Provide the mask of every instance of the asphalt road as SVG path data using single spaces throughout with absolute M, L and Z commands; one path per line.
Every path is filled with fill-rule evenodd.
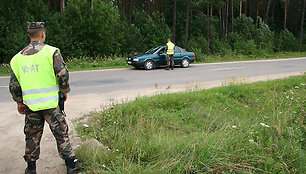
M 203 64 L 193 64 L 188 68 L 176 68 L 172 71 L 166 71 L 162 69 L 157 69 L 150 71 L 140 70 L 136 70 L 132 68 L 125 69 L 71 72 L 70 77 L 71 92 L 65 106 L 67 115 L 66 120 L 69 125 L 71 142 L 74 148 L 78 146 L 80 142 L 77 137 L 71 120 L 82 117 L 91 111 L 100 110 L 114 104 L 132 100 L 139 96 L 148 96 L 165 92 L 175 92 L 188 90 L 187 85 L 192 86 L 196 83 L 201 83 L 205 84 L 205 88 L 220 86 L 225 81 L 232 78 L 233 74 L 237 77 L 245 78 L 252 82 L 260 80 L 274 79 L 286 77 L 289 75 L 298 75 L 306 71 L 306 58 L 276 60 L 223 63 Z M 22 157 L 24 153 L 24 136 L 22 132 L 24 124 L 24 117 L 17 112 L 16 105 L 13 101 L 9 93 L 8 88 L 9 77 L 0 77 L 0 139 L 5 143 L 0 143 L 0 173 L 12 174 L 23 173 L 26 165 Z M 53 135 L 46 125 L 41 143 L 41 154 L 37 166 L 38 173 L 49 174 L 63 174 L 67 172 L 63 161 L 58 155 Z M 155 85 L 163 88 L 155 88 Z M 173 87 L 167 89 L 169 85 Z
M 244 78 L 266 75 L 278 74 L 294 72 L 306 72 L 306 57 L 302 58 L 281 59 L 273 60 L 252 61 L 242 62 L 215 63 L 201 64 L 192 64 L 187 68 L 182 68 L 178 67 L 173 70 L 167 71 L 163 69 L 156 69 L 148 71 L 144 70 L 137 70 L 133 68 L 88 71 L 72 72 L 70 74 L 70 84 L 72 91 L 68 94 L 72 96 L 83 94 L 105 93 L 126 90 L 131 90 L 145 88 L 150 88 L 156 86 L 171 86 L 188 84 L 198 82 L 206 82 L 229 79 L 232 76 Z M 1 95 L 0 102 L 8 102 L 13 101 L 9 93 L 8 88 L 9 77 L 0 77 L 0 91 Z

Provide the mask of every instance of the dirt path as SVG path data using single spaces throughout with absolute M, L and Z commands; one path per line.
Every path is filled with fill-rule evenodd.
M 67 120 L 70 127 L 70 135 L 73 147 L 77 147 L 78 143 L 78 140 L 75 133 L 74 126 L 71 122 L 74 119 L 80 118 L 91 111 L 100 110 L 104 107 L 114 104 L 120 103 L 132 100 L 140 96 L 149 96 L 164 93 L 170 93 L 206 89 L 221 86 L 227 83 L 225 79 L 224 81 L 218 81 L 202 83 L 198 82 L 191 84 L 176 86 L 156 87 L 150 88 L 116 92 L 75 96 L 69 97 L 66 105 Z M 26 164 L 22 157 L 24 154 L 24 146 L 25 146 L 23 130 L 24 122 L 24 116 L 17 113 L 16 105 L 13 101 L 8 103 L 0 103 L 0 137 L 1 141 L 0 146 L 0 173 L 11 174 L 23 174 Z M 64 162 L 58 155 L 54 138 L 46 123 L 41 143 L 41 153 L 40 158 L 37 162 L 37 170 L 39 174 L 65 174 L 66 170 Z M 300 71 L 295 73 L 279 74 L 266 76 L 262 76 L 247 78 L 245 82 L 249 83 L 257 81 L 262 81 L 282 78 L 292 76 L 301 75 Z

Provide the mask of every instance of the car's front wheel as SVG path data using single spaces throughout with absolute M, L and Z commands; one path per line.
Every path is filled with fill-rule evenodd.
M 187 68 L 189 65 L 190 64 L 189 59 L 185 58 L 184 58 L 181 63 L 181 65 L 183 68 Z
M 145 60 L 144 67 L 146 70 L 152 70 L 154 67 L 154 62 L 151 60 L 147 60 L 146 62 Z

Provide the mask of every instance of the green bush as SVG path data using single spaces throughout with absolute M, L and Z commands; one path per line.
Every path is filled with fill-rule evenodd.
M 256 46 L 254 39 L 246 40 L 240 34 L 231 32 L 233 33 L 230 33 L 228 39 L 234 53 L 235 52 L 236 54 L 249 55 L 255 55 L 262 54 L 262 52 L 257 49 L 257 44 Z
M 195 59 L 196 62 L 205 62 L 207 58 L 207 54 L 206 54 L 203 52 L 202 51 L 200 48 L 192 48 L 191 51 L 195 53 L 196 58 Z
M 234 25 L 235 33 L 237 33 L 245 40 L 253 39 L 253 35 L 255 32 L 255 28 L 254 21 L 251 17 L 247 17 L 244 15 L 242 15 L 242 16 L 235 19 L 234 21 Z
M 16 54 L 27 45 L 29 41 L 27 37 L 26 30 L 27 26 L 26 21 L 46 21 L 48 13 L 48 8 L 42 0 L 33 1 L 29 0 L 25 0 L 21 1 L 17 0 L 11 0 L 9 1 L 0 1 L 0 15 L 1 13 L 0 22 L 0 63 L 8 63 L 12 57 Z
M 306 44 L 303 44 L 301 50 L 302 52 L 306 52 Z
M 270 30 L 269 26 L 262 21 L 260 17 L 259 22 L 258 28 L 255 28 L 254 22 L 252 18 L 242 15 L 240 18 L 236 18 L 234 22 L 235 33 L 231 33 L 229 37 L 230 42 L 234 51 L 238 53 L 246 54 L 247 55 L 254 54 L 258 54 L 269 53 L 273 51 L 274 45 L 274 33 Z M 255 48 L 259 49 L 261 50 L 255 50 L 257 49 Z M 242 50 L 245 49 L 247 50 Z
M 227 40 L 231 47 L 233 51 L 235 50 L 234 45 L 236 42 L 241 42 L 245 41 L 243 37 L 244 36 L 242 36 L 239 34 L 235 32 L 232 32 L 228 34 L 228 36 Z
M 142 38 L 142 40 L 138 43 L 135 44 L 140 44 L 142 49 L 145 49 L 141 51 L 143 51 L 147 50 L 147 49 L 161 45 L 165 45 L 167 41 L 168 40 L 166 39 L 171 37 L 171 32 L 169 26 L 165 23 L 165 19 L 163 15 L 160 15 L 162 14 L 158 12 L 154 12 L 152 16 L 147 15 L 143 10 L 142 12 L 138 12 L 134 14 L 134 24 L 140 31 Z
M 247 41 L 239 41 L 235 43 L 234 44 L 234 49 L 236 53 L 246 55 L 255 55 L 257 54 L 257 50 L 256 45 L 254 41 L 255 40 L 249 40 Z
M 117 8 L 113 7 L 111 3 L 102 1 L 94 1 L 94 7 L 96 8 L 90 9 L 90 1 L 78 0 L 68 1 L 65 11 L 61 14 L 55 15 L 53 21 L 62 21 L 58 27 L 64 32 L 59 31 L 59 29 L 54 27 L 59 24 L 54 23 L 53 30 L 55 36 L 57 31 L 61 34 L 54 37 L 57 43 L 63 41 L 62 45 L 67 55 L 72 56 L 78 57 L 83 56 L 112 55 L 121 53 L 121 42 L 118 41 L 118 33 L 120 30 L 120 21 L 119 12 Z
M 6 42 L 5 35 L 6 31 L 5 31 L 6 29 L 5 28 L 6 24 L 5 26 L 5 20 L 3 16 L 0 16 L 0 54 L 1 60 L 0 58 L 0 63 L 9 62 L 9 60 L 7 60 L 8 58 L 5 54 L 3 49 L 5 45 L 4 43 Z
M 209 54 L 209 44 L 205 37 L 201 36 L 192 36 L 189 41 L 189 48 L 193 51 L 195 51 L 200 52 L 205 54 Z
M 275 40 L 275 45 L 276 51 L 296 51 L 300 50 L 300 46 L 297 40 L 291 32 L 290 33 L 287 29 L 280 32 L 278 36 L 277 34 Z
M 61 13 L 55 13 L 54 15 L 50 16 L 50 20 L 48 21 L 46 21 L 46 35 L 47 35 L 45 43 L 52 45 L 59 48 L 64 58 L 68 56 L 70 56 L 78 54 L 76 50 L 74 49 L 72 44 L 73 38 L 68 38 L 70 37 L 66 31 L 66 29 L 65 31 L 66 26 L 63 20 L 62 15 Z
M 143 42 L 142 44 L 143 38 L 140 29 L 133 24 L 129 24 L 125 21 L 121 21 L 121 30 L 122 32 L 119 38 L 119 40 L 121 43 L 122 48 L 121 49 L 122 53 L 120 54 L 128 54 L 144 52 L 145 50 L 143 47 Z
M 231 54 L 232 52 L 231 45 L 230 45 L 228 41 L 227 43 L 227 41 L 217 38 L 214 39 L 213 48 L 213 52 L 218 55 L 221 56 L 228 55 L 226 54 Z
M 255 42 L 258 48 L 265 51 L 266 52 L 272 52 L 274 47 L 274 32 L 270 31 L 270 30 L 269 26 L 262 21 L 260 17 L 259 21 L 259 25 L 255 32 L 254 37 Z

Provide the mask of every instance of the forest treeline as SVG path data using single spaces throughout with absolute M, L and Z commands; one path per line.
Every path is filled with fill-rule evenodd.
M 47 32 L 46 43 L 58 47 L 65 57 L 82 57 L 86 56 L 95 57 L 116 55 L 117 56 L 142 52 L 152 47 L 165 44 L 168 37 L 172 39 L 176 44 L 187 49 L 195 52 L 203 57 L 210 54 L 221 55 L 233 54 L 252 55 L 261 55 L 284 51 L 306 51 L 305 16 L 305 10 L 306 0 L 34 0 L 1 0 L 0 5 L 0 63 L 6 63 L 29 42 L 26 33 L 26 21 L 44 21 Z

